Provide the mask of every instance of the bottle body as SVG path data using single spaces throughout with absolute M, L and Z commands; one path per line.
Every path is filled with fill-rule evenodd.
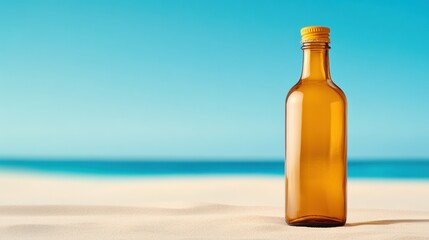
M 286 222 L 290 225 L 323 227 L 324 226 L 340 226 L 345 224 L 346 218 L 346 211 L 347 163 L 346 159 L 347 151 L 347 107 L 346 98 L 342 90 L 334 84 L 330 77 L 328 52 L 329 44 L 312 43 L 303 45 L 304 55 L 303 72 L 300 80 L 290 91 L 286 99 L 285 147 L 286 169 Z
M 346 186 L 347 182 L 346 167 L 346 102 L 341 90 L 322 84 L 305 84 L 300 83 L 290 91 L 286 101 L 286 220 L 289 225 L 320 226 L 337 226 L 344 225 L 346 218 Z

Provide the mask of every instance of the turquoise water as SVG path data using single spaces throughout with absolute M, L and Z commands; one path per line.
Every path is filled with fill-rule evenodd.
M 121 176 L 157 176 L 180 175 L 259 175 L 284 176 L 284 164 L 282 160 L 241 161 L 233 160 L 217 160 L 203 161 L 181 160 L 174 161 L 170 160 L 146 160 L 142 161 L 130 160 L 45 160 L 9 160 L 5 159 L 0 161 L 0 171 L 25 171 L 33 172 L 71 174 L 82 175 Z M 429 179 L 429 160 L 348 160 L 348 178 L 354 178 L 409 179 Z

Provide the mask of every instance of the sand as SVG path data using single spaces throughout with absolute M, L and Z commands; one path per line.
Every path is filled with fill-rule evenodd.
M 349 181 L 349 204 L 347 225 L 343 227 L 324 228 L 289 227 L 284 221 L 284 184 L 282 178 L 254 176 L 240 177 L 178 177 L 156 178 L 113 178 L 49 175 L 39 175 L 0 173 L 0 239 L 162 239 L 313 239 L 429 239 L 429 181 L 373 181 L 353 180 Z

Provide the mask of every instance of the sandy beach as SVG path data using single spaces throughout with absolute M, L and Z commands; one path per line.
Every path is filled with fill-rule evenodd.
M 429 181 L 367 180 L 350 180 L 348 187 L 348 218 L 346 227 L 328 228 L 308 228 L 287 226 L 284 221 L 284 186 L 283 179 L 278 177 L 245 176 L 241 177 L 225 176 L 197 177 L 135 178 L 112 178 L 83 176 L 39 175 L 0 173 L 0 239 L 7 239 L 429 239 Z

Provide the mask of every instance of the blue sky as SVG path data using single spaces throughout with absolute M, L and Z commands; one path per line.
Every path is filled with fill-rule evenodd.
M 346 92 L 349 105 L 349 158 L 429 158 L 429 73 L 429 48 L 425 45 L 429 36 L 429 1 L 357 1 L 353 2 L 325 1 L 0 1 L 0 157 L 86 157 L 233 158 L 282 158 L 284 149 L 284 100 L 289 88 L 297 82 L 301 71 L 300 28 L 309 25 L 324 25 L 331 28 L 331 72 L 333 80 Z

